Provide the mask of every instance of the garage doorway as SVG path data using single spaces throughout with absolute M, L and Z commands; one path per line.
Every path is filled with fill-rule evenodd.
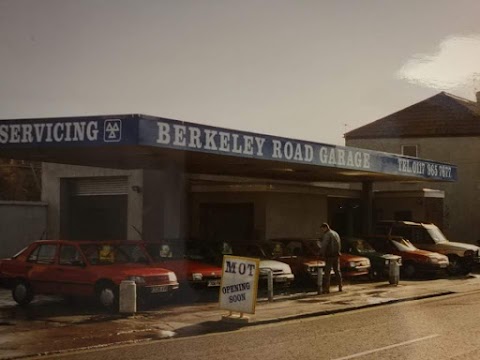
M 221 241 L 238 242 L 236 241 L 247 242 L 252 241 L 253 237 L 254 221 L 254 207 L 253 203 L 209 203 L 205 204 L 200 204 L 200 235 L 203 240 L 216 242 Z
M 328 205 L 329 221 L 332 228 L 342 236 L 352 236 L 362 234 L 362 208 L 360 200 L 356 199 L 342 198 L 335 198 L 333 197 L 328 199 Z
M 62 211 L 63 216 L 62 223 L 64 238 L 71 240 L 127 240 L 127 212 L 128 208 L 127 177 L 109 177 L 107 178 L 87 178 L 66 180 L 66 195 L 63 203 L 65 211 Z

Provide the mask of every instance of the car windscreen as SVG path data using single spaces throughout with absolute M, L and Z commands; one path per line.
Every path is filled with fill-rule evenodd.
M 418 249 L 411 243 L 411 242 L 406 239 L 401 238 L 399 239 L 392 239 L 392 244 L 400 251 L 414 251 Z
M 373 253 L 377 251 L 368 243 L 368 242 L 363 239 L 355 239 L 348 241 L 348 243 L 349 247 L 354 249 L 360 254 L 364 254 Z
M 14 259 L 21 255 L 27 248 L 28 247 L 24 247 L 23 249 L 18 252 L 14 255 L 13 254 L 12 259 Z
M 261 245 L 257 244 L 232 244 L 233 254 L 239 256 L 243 256 L 262 259 L 267 258 L 267 253 Z
M 141 246 L 133 244 L 90 244 L 86 245 L 82 245 L 81 249 L 88 262 L 93 265 L 110 265 L 115 264 L 138 263 L 148 263 L 148 256 Z
M 322 255 L 321 254 L 321 241 L 316 239 L 313 239 L 305 241 L 304 251 L 305 249 L 305 255 L 316 256 Z
M 298 256 L 303 255 L 303 245 L 301 241 L 297 240 L 293 240 L 289 241 L 274 241 L 273 243 L 271 252 L 273 256 Z
M 187 258 L 186 251 L 185 247 L 182 242 L 177 244 L 173 243 L 146 243 L 145 247 L 148 253 L 154 261 L 162 261 L 176 259 L 183 259 Z
M 448 240 L 437 226 L 433 225 L 425 225 L 425 227 L 428 233 L 433 240 L 436 244 L 448 242 Z

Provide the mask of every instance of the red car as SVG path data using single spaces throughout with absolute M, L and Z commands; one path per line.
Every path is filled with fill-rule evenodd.
M 320 252 L 319 239 L 309 238 L 282 238 L 280 239 L 272 239 L 271 241 L 274 245 L 274 249 L 273 254 L 281 261 L 296 263 L 294 258 L 300 259 L 304 264 L 321 261 L 324 267 L 324 259 L 320 257 Z M 342 275 L 346 277 L 352 277 L 368 275 L 371 264 L 369 259 L 364 257 L 342 253 L 340 257 L 340 264 Z M 310 272 L 311 267 L 305 266 L 308 272 Z M 275 246 L 275 244 L 281 244 L 281 246 Z M 316 272 L 313 273 L 316 280 Z
M 143 245 L 154 262 L 160 266 L 175 272 L 179 282 L 182 287 L 188 286 L 195 289 L 219 288 L 222 274 L 222 268 L 214 265 L 207 264 L 201 261 L 201 257 L 191 254 L 187 248 L 187 244 L 183 241 L 167 241 L 163 242 L 144 242 Z
M 0 285 L 12 289 L 12 295 L 15 301 L 22 305 L 28 304 L 33 298 L 35 294 L 44 294 L 68 296 L 83 296 L 96 297 L 102 306 L 113 309 L 118 303 L 119 285 L 124 280 L 134 280 L 137 287 L 137 295 L 141 299 L 154 295 L 167 295 L 179 287 L 175 273 L 159 267 L 155 267 L 150 264 L 148 255 L 142 247 L 132 242 L 111 242 L 44 240 L 34 242 L 11 258 L 0 260 Z
M 413 277 L 419 273 L 434 273 L 445 272 L 449 264 L 449 261 L 447 256 L 434 252 L 418 249 L 408 240 L 399 236 L 370 236 L 365 238 L 376 251 L 402 256 L 402 265 L 401 270 L 406 277 Z

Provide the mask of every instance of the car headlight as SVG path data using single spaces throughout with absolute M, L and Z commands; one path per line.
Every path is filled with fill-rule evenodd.
M 145 284 L 145 278 L 140 276 L 130 276 L 126 279 L 129 280 L 134 281 L 136 285 L 141 285 Z
M 168 278 L 170 282 L 175 282 L 177 281 L 177 277 L 175 273 L 173 272 L 168 272 Z
M 348 263 L 349 267 L 354 268 L 356 268 L 356 263 L 352 261 L 353 262 L 350 262 Z
M 195 281 L 200 281 L 204 278 L 203 277 L 202 273 L 193 273 L 192 276 L 192 280 Z

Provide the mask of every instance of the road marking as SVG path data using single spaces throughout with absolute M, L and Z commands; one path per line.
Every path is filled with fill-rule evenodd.
M 405 345 L 408 345 L 413 343 L 422 341 L 434 338 L 440 336 L 439 334 L 434 334 L 425 337 L 411 340 L 391 345 L 380 348 L 375 349 L 359 353 L 335 359 L 333 360 L 344 360 L 351 359 L 362 356 L 370 354 L 377 352 L 386 350 L 398 347 Z

